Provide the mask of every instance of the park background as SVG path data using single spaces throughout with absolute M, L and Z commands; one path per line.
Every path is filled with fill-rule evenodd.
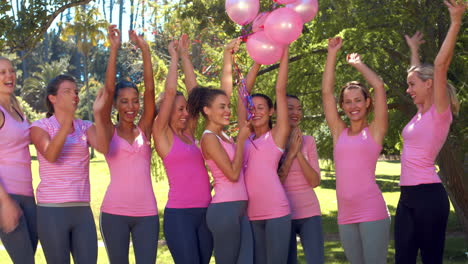
M 156 90 L 162 91 L 169 61 L 167 45 L 170 40 L 186 32 L 192 40 L 191 51 L 199 85 L 219 87 L 223 45 L 230 39 L 241 36 L 241 28 L 229 19 L 226 13 L 223 0 L 163 0 L 152 1 L 134 0 L 16 0 L 8 1 L 0 0 L 0 55 L 12 59 L 18 71 L 17 95 L 31 122 L 43 116 L 46 109 L 44 103 L 46 83 L 60 73 L 72 74 L 80 83 L 80 103 L 77 116 L 83 119 L 92 119 L 90 108 L 97 91 L 103 84 L 108 55 L 106 39 L 106 28 L 109 23 L 117 24 L 123 33 L 123 41 L 128 40 L 126 31 L 131 28 L 144 35 L 151 46 Z M 359 52 L 364 61 L 382 77 L 386 84 L 389 107 L 389 131 L 384 143 L 383 158 L 388 160 L 378 162 L 377 181 L 383 192 L 390 211 L 394 215 L 399 193 L 399 155 L 402 145 L 401 130 L 417 110 L 406 93 L 406 70 L 409 65 L 409 50 L 402 36 L 419 30 L 424 33 L 426 41 L 421 48 L 422 62 L 432 62 L 446 34 L 450 20 L 443 2 L 438 0 L 320 0 L 318 13 L 314 20 L 304 25 L 302 36 L 290 46 L 288 93 L 298 95 L 303 104 L 304 114 L 301 130 L 316 138 L 322 169 L 322 185 L 316 189 L 321 203 L 327 240 L 326 245 L 327 263 L 346 261 L 338 240 L 336 221 L 336 204 L 331 137 L 325 123 L 321 102 L 320 86 L 326 55 L 327 38 L 340 35 L 345 41 L 337 63 L 337 87 L 351 80 L 363 81 L 361 76 L 345 62 L 346 53 Z M 449 194 L 452 205 L 448 228 L 446 263 L 465 263 L 468 240 L 468 132 L 467 124 L 468 44 L 467 15 L 465 15 L 456 46 L 454 58 L 448 74 L 449 80 L 457 87 L 461 108 L 460 114 L 454 118 L 448 138 L 437 160 L 440 175 Z M 138 50 L 130 43 L 123 43 L 118 60 L 118 79 L 128 79 L 142 86 L 142 61 Z M 109 180 L 107 166 L 101 155 L 97 153 L 91 164 L 92 203 L 97 225 L 100 204 Z M 155 154 L 152 164 L 154 184 L 161 215 L 167 196 L 168 187 L 161 161 Z M 255 90 L 272 95 L 278 64 L 262 67 Z M 245 75 L 252 62 L 243 47 L 235 56 L 241 70 Z M 159 263 L 171 263 L 167 249 L 162 244 L 158 256 Z M 267 11 L 272 4 L 271 0 L 261 0 L 261 11 Z M 37 163 L 33 160 L 34 185 L 38 184 Z M 100 247 L 100 263 L 106 263 L 105 250 Z M 7 258 L 5 250 L 0 250 L 0 264 Z M 235 134 L 235 118 L 228 129 Z M 389 262 L 395 253 L 391 247 L 389 254 Z M 179 78 L 180 89 L 183 89 L 183 78 Z M 38 258 L 41 259 L 42 250 L 38 250 Z

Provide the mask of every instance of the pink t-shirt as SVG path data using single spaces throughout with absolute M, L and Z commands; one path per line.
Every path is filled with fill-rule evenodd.
M 292 219 L 301 219 L 319 215 L 321 215 L 319 202 L 313 188 L 310 186 L 305 177 L 297 159 L 295 159 L 292 163 L 288 174 L 283 184 L 290 203 L 292 215 Z M 316 149 L 316 144 L 314 138 L 310 136 L 303 136 L 303 142 L 301 152 L 313 169 L 320 175 L 320 171 L 317 152 Z
M 352 136 L 348 136 L 348 128 L 344 129 L 340 135 L 334 149 L 334 158 L 336 170 L 336 189 L 338 205 L 338 224 L 348 224 L 373 221 L 381 220 L 389 217 L 387 207 L 375 178 L 375 171 L 377 160 L 382 149 L 381 145 L 377 144 L 370 134 L 367 126 L 358 135 Z
M 151 174 L 150 170 L 151 162 L 151 143 L 146 137 L 144 133 L 138 128 L 140 133 L 131 144 L 117 134 L 116 128 L 109 146 L 109 151 L 105 156 L 107 162 L 109 167 L 111 180 L 106 192 L 101 208 L 102 212 L 113 214 L 137 217 L 157 215 L 158 214 L 156 201 L 152 186 Z
M 248 139 L 245 148 L 244 156 L 245 180 L 249 199 L 248 206 L 248 216 L 250 220 L 262 220 L 282 217 L 290 214 L 290 208 L 288 199 L 279 178 L 277 173 L 278 163 L 281 157 L 282 152 L 276 145 L 270 131 L 254 140 L 255 147 Z
M 88 140 L 86 132 L 93 124 L 89 121 L 75 119 L 73 122 L 74 132 L 68 135 L 58 159 L 52 163 L 46 160 L 38 150 L 39 172 L 41 180 L 36 191 L 36 195 L 38 203 L 54 203 L 77 202 L 90 202 L 89 167 L 89 157 Z M 61 126 L 54 115 L 49 118 L 45 118 L 35 121 L 31 126 L 39 127 L 48 133 L 51 139 L 58 133 Z
M 229 180 L 219 168 L 213 160 L 205 160 L 212 174 L 214 181 L 214 185 L 215 195 L 213 196 L 212 203 L 216 203 L 236 201 L 244 201 L 248 200 L 247 190 L 246 189 L 244 179 L 244 174 L 242 170 L 241 171 L 237 182 L 233 182 Z M 234 158 L 236 150 L 236 146 L 234 142 L 227 143 L 216 135 L 220 143 L 226 152 L 231 162 Z M 214 133 L 208 130 L 204 131 L 203 136 L 207 133 Z
M 19 122 L 9 115 L 7 111 L 2 107 L 0 105 L 0 110 L 3 114 L 4 118 L 4 123 L 0 130 L 0 183 L 6 191 L 7 193 L 28 196 L 33 196 L 31 168 L 31 157 L 29 151 L 30 136 L 29 129 L 29 123 L 23 115 L 23 121 Z
M 203 158 L 200 150 L 194 141 L 192 144 L 186 144 L 174 134 L 174 141 L 170 151 L 163 160 L 169 183 L 169 188 L 168 201 L 166 205 L 167 208 L 207 208 L 211 201 L 211 195 L 209 177 L 205 167 Z
M 425 113 L 418 112 L 404 128 L 402 134 L 404 143 L 401 158 L 401 169 L 400 186 L 412 186 L 421 184 L 440 183 L 441 181 L 436 171 L 435 165 L 435 160 L 447 137 L 452 119 L 452 115 L 450 107 L 443 113 L 438 113 L 434 105 Z

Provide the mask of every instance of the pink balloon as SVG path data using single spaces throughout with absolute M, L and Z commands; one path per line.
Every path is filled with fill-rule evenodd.
M 286 5 L 287 8 L 290 8 L 294 10 L 298 13 L 299 13 L 302 18 L 303 22 L 306 23 L 312 20 L 315 16 L 318 10 L 318 1 L 316 0 L 297 0 L 296 2 Z
M 284 50 L 284 46 L 280 44 L 276 43 L 269 38 L 264 31 L 260 31 L 253 34 L 248 38 L 246 46 L 249 54 L 254 61 L 260 64 L 268 65 L 272 64 L 276 62 L 280 59 L 282 55 Z
M 270 13 L 271 12 L 263 12 L 259 14 L 258 14 L 256 18 L 253 20 L 252 25 L 252 30 L 253 32 L 257 32 L 264 29 L 264 24 L 267 18 Z
M 285 7 L 274 10 L 267 18 L 264 25 L 264 29 L 269 38 L 274 41 L 281 44 L 286 45 L 296 40 L 300 36 L 302 32 L 303 22 L 301 17 L 298 13 L 291 9 Z
M 273 1 L 279 4 L 283 4 L 284 5 L 293 3 L 299 0 L 275 0 Z
M 226 0 L 225 4 L 225 8 L 228 15 L 234 22 L 240 25 L 245 25 L 251 22 L 255 18 L 258 13 L 260 5 L 259 0 Z

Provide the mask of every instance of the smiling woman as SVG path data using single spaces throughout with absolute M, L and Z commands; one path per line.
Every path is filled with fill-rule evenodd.
M 368 124 L 367 119 L 369 113 L 372 109 L 372 101 L 368 88 L 357 82 L 349 82 L 341 89 L 339 103 L 351 123 L 348 127 L 339 115 L 333 92 L 334 88 L 336 56 L 342 45 L 341 37 L 328 39 L 328 54 L 322 84 L 322 96 L 326 120 L 333 137 L 338 207 L 338 220 L 340 236 L 346 256 L 351 263 L 387 263 L 387 250 L 389 241 L 390 219 L 386 204 L 375 179 L 375 169 L 378 157 L 382 149 L 383 140 L 387 130 L 387 107 L 384 84 L 382 80 L 369 68 L 362 62 L 359 54 L 351 54 L 347 56 L 347 62 L 358 70 L 375 90 L 375 111 L 374 120 Z

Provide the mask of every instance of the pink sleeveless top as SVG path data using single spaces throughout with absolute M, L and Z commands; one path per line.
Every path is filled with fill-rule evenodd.
M 31 169 L 31 157 L 29 151 L 30 137 L 29 128 L 29 124 L 25 116 L 22 117 L 23 121 L 19 122 L 9 115 L 7 111 L 2 107 L 0 105 L 0 110 L 3 114 L 4 118 L 4 123 L 0 130 L 0 183 L 7 193 L 28 196 L 33 196 L 32 178 Z
M 435 164 L 435 160 L 447 137 L 452 119 L 452 115 L 450 107 L 443 113 L 439 114 L 433 104 L 429 110 L 425 113 L 418 112 L 404 128 L 402 134 L 404 143 L 401 158 L 401 169 L 400 186 L 412 186 L 421 184 L 440 183 L 441 181 L 436 171 Z
M 151 174 L 150 170 L 151 162 L 151 143 L 146 137 L 139 127 L 138 128 L 140 133 L 131 144 L 117 134 L 116 127 L 109 147 L 109 151 L 105 156 L 107 162 L 109 167 L 111 180 L 106 192 L 101 208 L 102 212 L 119 215 L 138 217 L 156 215 L 158 214 L 156 201 L 152 186 Z
M 39 173 L 41 180 L 36 191 L 36 195 L 38 203 L 54 203 L 77 202 L 90 202 L 89 167 L 89 158 L 90 158 L 88 146 L 87 130 L 92 126 L 91 122 L 78 119 L 73 120 L 74 132 L 68 135 L 58 159 L 52 163 L 48 161 L 38 152 L 39 169 Z M 31 126 L 39 127 L 48 133 L 51 139 L 58 133 L 61 126 L 54 115 L 49 118 L 45 118 L 35 121 Z
M 381 220 L 389 217 L 387 207 L 375 178 L 375 171 L 376 165 L 382 146 L 376 143 L 371 136 L 366 126 L 358 135 L 352 136 L 348 136 L 348 128 L 344 129 L 340 135 L 334 149 L 334 157 L 336 169 L 336 189 L 338 205 L 338 224 L 347 224 L 374 221 Z
M 194 141 L 192 144 L 186 144 L 174 134 L 173 137 L 173 144 L 170 151 L 163 160 L 169 183 L 169 188 L 168 201 L 165 207 L 172 208 L 207 208 L 211 200 L 211 195 L 209 177 L 205 167 L 203 158 L 200 150 Z
M 213 160 L 205 160 L 211 172 L 212 176 L 214 180 L 214 185 L 215 195 L 213 196 L 212 203 L 217 203 L 235 201 L 244 201 L 248 200 L 247 191 L 245 185 L 244 178 L 244 174 L 242 169 L 237 182 L 233 182 L 228 179 Z M 231 161 L 234 159 L 236 149 L 236 145 L 232 142 L 228 143 L 223 140 L 216 135 L 219 141 L 229 157 Z M 204 130 L 203 136 L 207 133 L 214 133 L 208 130 Z
M 254 140 L 255 148 L 249 139 L 246 143 L 244 156 L 245 180 L 249 199 L 248 206 L 248 216 L 250 220 L 262 220 L 282 217 L 290 214 L 289 202 L 277 173 L 278 163 L 283 152 L 276 146 L 270 131 Z
M 313 188 L 310 186 L 305 177 L 297 159 L 295 159 L 292 164 L 283 185 L 290 203 L 292 215 L 292 219 L 300 219 L 314 216 L 321 215 L 319 202 Z M 303 136 L 303 142 L 301 152 L 315 171 L 320 175 L 320 171 L 317 152 L 316 149 L 316 144 L 314 138 L 310 136 Z

